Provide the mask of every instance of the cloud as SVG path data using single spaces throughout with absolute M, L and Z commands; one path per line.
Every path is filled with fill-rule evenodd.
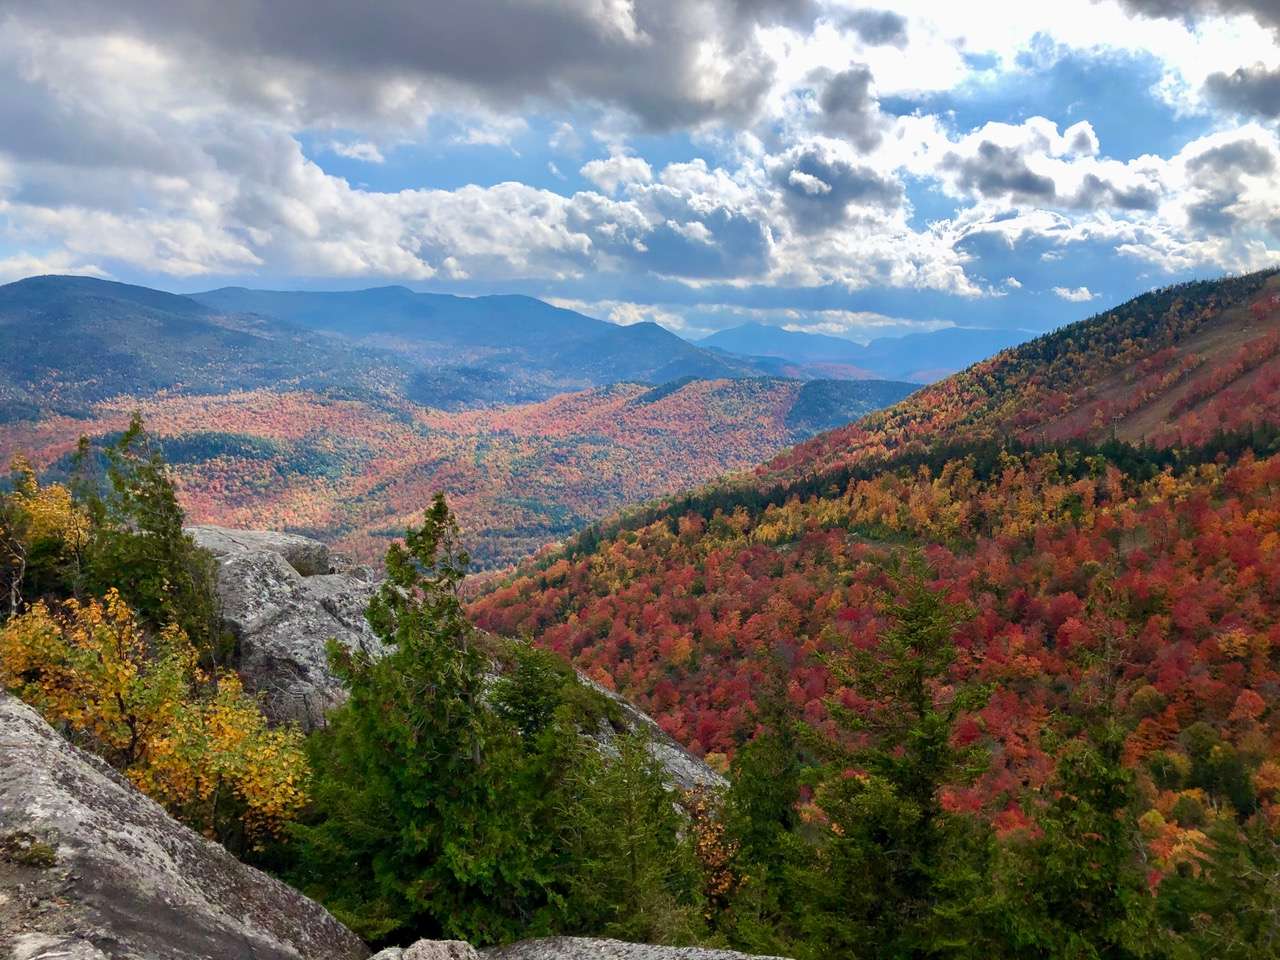
M 328 145 L 328 149 L 333 153 L 347 158 L 369 163 L 380 164 L 385 163 L 385 157 L 377 146 L 372 143 L 360 141 L 349 142 L 333 141 Z
M 898 179 L 858 162 L 847 146 L 838 141 L 819 138 L 793 148 L 770 161 L 774 183 L 782 189 L 784 206 L 795 229 L 802 233 L 813 233 L 837 227 L 859 216 L 878 218 L 901 207 L 905 198 L 905 189 Z
M 1053 288 L 1053 293 L 1062 299 L 1073 303 L 1086 302 L 1096 299 L 1099 295 L 1089 290 L 1087 286 L 1082 286 L 1074 288 L 1069 288 L 1058 286 Z
M 902 48 L 907 44 L 907 22 L 904 16 L 889 10 L 860 9 L 847 14 L 842 20 L 842 25 L 855 32 L 864 43 L 871 45 L 890 45 Z
M 1245 114 L 1254 114 L 1269 118 L 1280 117 L 1280 69 L 1270 70 L 1260 63 L 1249 67 L 1242 67 L 1229 74 L 1222 72 L 1213 73 L 1206 79 L 1205 91 L 1212 100 L 1230 110 Z
M 1249 198 L 1252 185 L 1261 182 L 1273 187 L 1278 166 L 1274 141 L 1270 146 L 1257 139 L 1247 138 L 1223 141 L 1185 159 L 1185 167 L 1193 193 L 1185 208 L 1188 224 L 1201 234 L 1219 235 L 1232 233 L 1241 223 L 1252 220 Z M 1280 213 L 1280 197 L 1271 194 L 1272 214 Z
M 861 151 L 866 152 L 875 148 L 880 142 L 887 124 L 872 93 L 873 77 L 866 65 L 857 65 L 833 75 L 827 81 L 819 98 L 822 115 L 821 127 L 826 132 L 846 138 Z
M 1280 30 L 1280 8 L 1271 0 L 1122 0 L 1122 5 L 1134 13 L 1154 18 L 1194 20 L 1221 16 L 1244 15 L 1252 16 L 1262 26 Z
M 609 194 L 614 194 L 621 188 L 632 183 L 649 183 L 652 179 L 652 169 L 646 161 L 638 157 L 621 154 L 615 154 L 607 158 L 589 161 L 580 168 L 580 174 Z
M 548 141 L 548 146 L 556 152 L 576 156 L 583 149 L 583 142 L 572 124 L 566 121 L 561 121 L 556 124 L 555 129 Z
M 481 0 L 450 4 L 424 4 L 416 0 L 386 0 L 373 8 L 351 3 L 314 3 L 310 0 L 221 0 L 217 7 L 203 0 L 158 4 L 150 0 L 121 0 L 105 6 L 88 0 L 46 0 L 37 11 L 19 0 L 0 0 L 0 16 L 30 17 L 62 36 L 129 36 L 179 55 L 190 71 L 240 101 L 318 120 L 397 118 L 402 121 L 438 107 L 450 93 L 502 108 L 568 96 L 621 108 L 652 128 L 667 128 L 722 117 L 750 117 L 768 89 L 774 66 L 759 44 L 756 27 L 779 23 L 802 24 L 814 9 L 810 3 L 772 0 L 649 0 L 641 4 L 599 0 L 562 0 L 552 3 Z
M 1145 160 L 1128 165 L 1098 157 L 1101 148 L 1095 132 L 1087 121 L 1078 122 L 1059 134 L 1056 124 L 1041 117 L 1032 117 L 1019 126 L 993 122 L 957 141 L 935 149 L 942 154 L 935 168 L 953 192 L 987 201 L 1055 209 L 1086 211 L 1104 209 L 1122 212 L 1155 210 L 1162 196 L 1162 187 L 1155 172 Z
M 943 160 L 942 170 L 956 174 L 956 184 L 961 190 L 987 198 L 1005 198 L 1016 201 L 1037 202 L 1050 202 L 1056 198 L 1056 187 L 1053 179 L 1030 169 L 1023 151 L 1019 148 L 1002 146 L 989 140 L 983 140 L 978 145 L 976 151 L 967 156 L 952 152 Z

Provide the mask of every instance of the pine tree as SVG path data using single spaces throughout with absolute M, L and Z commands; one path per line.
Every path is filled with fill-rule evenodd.
M 842 730 L 814 799 L 827 828 L 808 881 L 809 911 L 805 921 L 809 941 L 834 956 L 895 958 L 970 952 L 970 939 L 954 923 L 966 913 L 949 908 L 973 895 L 958 881 L 981 874 L 981 868 L 957 876 L 956 867 L 984 854 L 982 829 L 975 822 L 944 810 L 941 800 L 944 787 L 968 781 L 981 769 L 986 750 L 979 744 L 956 746 L 952 738 L 960 716 L 982 704 L 985 690 L 950 683 L 950 669 L 957 654 L 953 636 L 962 613 L 930 585 L 927 568 L 918 559 L 894 573 L 894 596 L 886 603 L 890 627 L 868 648 L 855 647 L 844 657 L 831 661 L 832 677 L 861 700 L 856 710 L 835 696 L 827 706 Z
M 549 887 L 554 881 L 554 838 L 535 828 L 539 808 L 525 790 L 530 780 L 517 733 L 482 702 L 485 660 L 474 644 L 459 592 L 469 559 L 460 546 L 456 522 L 443 497 L 437 496 L 420 526 L 387 551 L 387 577 L 367 614 L 372 628 L 393 651 L 379 661 L 331 649 L 336 667 L 351 689 L 349 701 L 332 715 L 328 730 L 312 737 L 311 752 L 316 772 L 314 821 L 298 830 L 293 880 L 368 940 L 381 941 L 446 936 L 487 944 L 548 923 Z
M 215 565 L 212 557 L 183 532 L 184 516 L 162 455 L 148 437 L 140 414 L 134 414 L 127 430 L 105 451 L 107 463 L 105 492 L 81 481 L 74 487 L 89 513 L 93 533 L 87 552 L 84 592 L 95 596 L 115 587 L 144 621 L 156 628 L 177 624 L 205 656 L 221 660 L 219 613 L 214 587 Z M 85 464 L 91 453 L 83 440 L 78 458 Z
M 1161 941 L 1155 921 L 1155 906 L 1141 861 L 1141 841 L 1131 811 L 1134 775 L 1122 765 L 1123 732 L 1111 722 L 1100 724 L 1088 739 L 1073 740 L 1062 751 L 1048 802 L 1037 818 L 1039 835 L 1006 845 L 994 870 L 995 899 L 992 913 L 1009 956 L 1037 956 L 1057 960 L 1130 960 L 1161 955 Z
M 647 736 L 640 731 L 616 739 L 616 756 L 606 756 L 593 747 L 585 747 L 566 786 L 563 819 L 574 868 L 567 891 L 574 929 L 641 943 L 694 943 L 700 928 L 697 897 L 699 879 L 685 821 L 665 783 L 661 767 L 649 752 Z

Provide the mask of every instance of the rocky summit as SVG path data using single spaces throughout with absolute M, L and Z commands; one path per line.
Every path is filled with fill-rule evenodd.
M 364 619 L 364 612 L 377 584 L 368 568 L 348 564 L 331 555 L 326 545 L 310 538 L 271 531 L 242 531 L 213 526 L 195 526 L 186 528 L 197 544 L 212 553 L 218 560 L 217 590 L 225 626 L 235 637 L 239 648 L 238 667 L 247 687 L 261 696 L 265 712 L 274 721 L 295 721 L 308 730 L 322 723 L 326 712 L 344 699 L 341 684 L 329 668 L 325 646 L 331 637 L 349 649 L 377 655 L 384 650 Z
M 317 903 L 233 857 L 229 852 L 180 824 L 100 760 L 72 746 L 29 707 L 0 692 L 0 952 L 14 960 L 105 960 L 109 957 L 154 960 L 360 960 L 369 954 L 363 943 Z

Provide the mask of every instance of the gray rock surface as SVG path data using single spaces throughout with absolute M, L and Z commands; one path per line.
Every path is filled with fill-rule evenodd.
M 376 954 L 370 960 L 479 960 L 478 955 L 473 947 L 468 942 L 453 940 L 445 941 L 421 940 L 406 948 L 391 947 Z
M 323 724 L 326 713 L 344 699 L 343 688 L 328 666 L 326 642 L 332 637 L 348 649 L 379 655 L 385 650 L 367 625 L 363 613 L 377 586 L 370 572 L 361 566 L 330 574 L 333 564 L 326 545 L 308 538 L 265 531 L 241 531 L 205 526 L 188 528 L 198 545 L 210 550 L 218 560 L 217 587 L 224 623 L 237 639 L 240 650 L 239 669 L 247 687 L 262 696 L 265 711 L 272 721 L 297 721 L 305 730 Z
M 727 787 L 727 780 L 701 760 L 687 751 L 649 716 L 623 697 L 579 673 L 581 681 L 619 705 L 624 725 L 629 733 L 639 728 L 648 735 L 648 750 L 663 768 L 671 786 L 681 790 L 688 790 L 700 787 L 716 790 Z M 606 752 L 616 753 L 613 742 L 616 732 L 606 723 L 602 723 L 597 741 Z
M 777 957 L 752 957 L 737 952 L 684 947 L 669 947 L 626 943 L 614 940 L 558 937 L 547 939 L 525 941 L 505 947 L 482 951 L 483 960 L 785 960 Z
M 29 707 L 0 692 L 0 955 L 20 960 L 243 960 L 359 960 L 369 955 L 362 942 L 319 905 L 259 871 L 241 863 L 221 847 L 177 823 L 102 762 L 69 744 Z
M 259 553 L 268 552 L 280 555 L 302 576 L 322 575 L 334 572 L 328 547 L 322 542 L 303 536 L 273 531 L 241 530 L 212 525 L 194 525 L 184 529 L 198 544 L 218 557 L 240 552 Z

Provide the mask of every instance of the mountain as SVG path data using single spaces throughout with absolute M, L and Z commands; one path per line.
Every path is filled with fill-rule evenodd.
M 394 355 L 358 349 L 345 349 L 320 341 L 306 330 L 257 318 L 223 315 L 187 297 L 86 277 L 42 276 L 0 286 L 0 340 L 5 346 L 0 363 L 0 423 L 48 413 L 83 413 L 96 402 L 124 394 L 146 395 L 166 389 L 201 394 L 262 387 L 295 388 L 333 387 L 350 394 L 392 394 L 408 377 L 410 367 Z
M 789 330 L 761 323 L 748 323 L 739 326 L 719 331 L 698 341 L 699 345 L 717 348 L 727 352 L 751 356 L 772 356 L 800 362 L 823 361 L 837 362 L 842 361 L 857 362 L 864 354 L 866 349 L 863 345 L 839 337 Z
M 696 347 L 652 322 L 622 327 L 524 296 L 467 297 L 422 293 L 395 286 L 348 292 L 285 292 L 224 288 L 193 296 L 198 303 L 228 314 L 268 317 L 321 333 L 339 335 L 366 346 L 391 350 L 426 369 L 411 389 L 412 399 L 433 405 L 449 405 L 449 385 L 456 375 L 474 381 L 476 371 L 486 371 L 515 382 L 518 389 L 508 399 L 543 399 L 557 392 L 625 381 L 660 383 L 686 376 L 710 378 L 757 376 L 763 371 L 747 359 L 731 357 Z
M 835 376 L 851 378 L 879 378 L 929 382 L 1025 341 L 1026 335 L 1017 331 L 951 327 L 932 332 L 877 339 L 864 346 L 838 337 L 794 331 L 757 323 L 750 323 L 716 333 L 699 341 L 699 345 L 734 355 L 755 358 L 774 357 L 805 365 L 810 376 Z
M 1102 711 L 1120 726 L 1124 761 L 1133 771 L 1153 877 L 1173 868 L 1169 851 L 1199 825 L 1189 804 L 1240 819 L 1274 807 L 1278 794 L 1270 784 L 1280 712 L 1268 708 L 1280 690 L 1280 512 L 1280 274 L 1270 272 L 1162 289 L 977 364 L 894 405 L 802 444 L 756 471 L 625 513 L 535 560 L 472 604 L 474 621 L 500 634 L 527 635 L 637 702 L 694 752 L 732 753 L 754 734 L 760 691 L 783 689 L 794 713 L 819 733 L 832 729 L 829 698 L 863 709 L 832 675 L 831 658 L 874 646 L 887 624 L 898 563 L 914 555 L 927 564 L 932 587 L 964 607 L 947 684 L 980 684 L 990 695 L 962 719 L 965 741 L 981 745 L 990 762 L 975 782 L 948 788 L 948 807 L 983 814 L 1001 831 L 1016 830 L 1053 776 L 1060 750 Z
M 1041 441 L 1116 438 L 1162 445 L 1206 443 L 1215 433 L 1273 421 L 1280 412 L 1280 332 L 1276 325 L 1280 286 L 1273 271 L 1180 285 L 1142 295 L 1112 310 L 1045 335 L 917 392 L 903 403 L 797 447 L 764 468 L 766 474 L 822 471 L 915 444 L 1014 435 Z

